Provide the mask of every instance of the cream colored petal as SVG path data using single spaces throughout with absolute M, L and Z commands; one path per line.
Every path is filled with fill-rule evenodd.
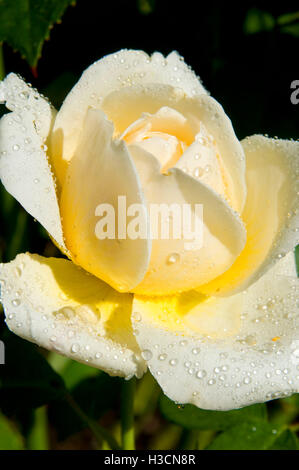
M 61 109 L 58 114 L 55 122 L 52 143 L 53 154 L 60 181 L 64 180 L 65 166 L 64 161 L 69 161 L 72 157 L 78 142 L 78 134 L 82 126 L 86 112 L 89 107 L 100 109 L 102 101 L 110 92 L 135 84 L 157 83 L 166 84 L 172 84 L 183 89 L 188 96 L 206 93 L 199 79 L 176 52 L 172 52 L 165 58 L 157 52 L 150 56 L 141 51 L 127 50 L 122 50 L 115 54 L 108 55 L 87 68 L 81 78 L 66 98 Z
M 1 86 L 0 98 L 12 112 L 2 116 L 0 123 L 0 175 L 2 183 L 8 192 L 17 199 L 20 203 L 34 218 L 40 222 L 54 239 L 64 252 L 66 251 L 63 236 L 59 210 L 55 187 L 55 180 L 48 160 L 45 143 L 51 127 L 54 111 L 46 100 L 20 78 L 14 74 L 9 74 Z
M 295 255 L 293 251 L 292 251 L 275 263 L 274 267 L 271 269 L 274 269 L 276 274 L 279 275 L 297 277 L 297 272 Z
M 218 194 L 208 187 L 200 182 L 195 180 L 177 168 L 170 170 L 167 175 L 161 174 L 159 165 L 154 157 L 137 146 L 130 146 L 129 149 L 132 155 L 145 192 L 149 213 L 163 203 L 168 210 L 172 208 L 171 204 L 177 204 L 180 212 L 175 215 L 171 213 L 162 214 L 163 222 L 167 221 L 168 216 L 172 217 L 169 230 L 169 236 L 163 235 L 160 222 L 156 223 L 158 236 L 155 240 L 155 222 L 158 218 L 151 215 L 152 252 L 149 267 L 144 280 L 132 291 L 146 295 L 163 295 L 191 289 L 197 287 L 206 282 L 207 279 L 213 279 L 220 272 L 224 272 L 234 261 L 244 246 L 246 237 L 245 229 L 239 217 Z M 203 221 L 202 240 L 201 233 L 196 234 L 193 240 L 186 235 L 187 222 L 182 222 L 183 204 L 187 204 L 191 207 L 192 215 L 192 230 L 194 230 L 195 204 L 201 204 L 203 208 Z M 172 228 L 182 227 L 177 239 L 173 234 Z M 199 220 L 202 215 L 198 214 Z
M 15 260 L 0 267 L 1 290 L 1 301 L 4 307 L 7 325 L 14 333 L 47 349 L 54 351 L 78 361 L 102 369 L 110 374 L 128 377 L 134 375 L 141 376 L 146 368 L 133 334 L 130 318 L 132 303 L 132 296 L 118 293 L 109 286 L 74 265 L 71 261 L 28 254 L 20 254 Z
M 299 391 L 299 340 L 298 289 L 298 282 L 296 278 L 274 275 L 276 271 L 272 270 L 246 291 L 230 297 L 218 298 L 206 298 L 195 291 L 171 297 L 158 297 L 154 298 L 135 296 L 132 316 L 136 338 L 151 371 L 167 396 L 178 403 L 191 403 L 203 409 L 218 410 L 230 410 L 273 399 L 288 396 Z
M 207 285 L 201 287 L 203 292 L 209 294 L 213 293 L 227 295 L 245 288 L 254 282 L 260 277 L 272 266 L 292 250 L 298 242 L 298 207 L 299 203 L 298 168 L 299 142 L 271 139 L 261 136 L 251 136 L 242 142 L 246 154 L 247 168 L 247 183 L 248 195 L 242 218 L 246 224 L 247 236 L 247 242 L 244 250 L 231 268 L 224 274 Z
M 138 85 L 127 87 L 112 93 L 106 97 L 102 104 L 102 108 L 110 120 L 114 123 L 116 131 L 120 134 L 124 132 L 130 124 L 139 119 L 143 112 L 154 114 L 162 107 L 168 107 L 176 110 L 185 117 L 194 135 L 199 133 L 203 125 L 207 132 L 210 139 L 214 146 L 221 169 L 221 173 L 225 188 L 226 198 L 233 209 L 241 213 L 245 204 L 246 194 L 245 171 L 245 158 L 243 149 L 235 134 L 230 120 L 219 103 L 209 96 L 203 94 L 192 97 L 187 96 L 181 89 L 159 84 L 150 84 L 146 85 Z M 194 157 L 190 155 L 191 162 Z
M 122 240 L 118 230 L 118 215 L 119 197 L 126 198 L 125 204 L 128 209 L 131 204 L 139 204 L 141 209 L 141 218 L 147 228 L 147 213 L 143 194 L 134 164 L 123 141 L 112 141 L 113 126 L 101 111 L 90 109 L 87 113 L 78 147 L 68 169 L 62 193 L 60 206 L 63 219 L 63 227 L 67 246 L 71 253 L 74 261 L 88 271 L 111 285 L 119 291 L 127 291 L 133 288 L 143 279 L 149 263 L 151 244 L 149 239 L 143 238 L 132 239 L 125 233 Z M 113 217 L 115 232 L 110 232 L 111 238 L 98 239 L 97 225 L 105 214 L 97 208 L 102 204 L 109 204 L 114 212 Z
M 175 166 L 194 178 L 209 186 L 222 196 L 226 197 L 226 191 L 222 175 L 221 168 L 215 149 L 213 147 L 202 142 L 202 138 L 198 138 L 201 140 L 194 141 L 185 151 Z
M 143 113 L 142 117 L 128 127 L 119 138 L 124 140 L 128 144 L 136 144 L 155 156 L 161 164 L 163 173 L 167 171 L 169 168 L 174 167 L 184 151 L 194 140 L 194 134 L 186 118 L 180 113 L 168 107 L 161 107 L 156 114 Z

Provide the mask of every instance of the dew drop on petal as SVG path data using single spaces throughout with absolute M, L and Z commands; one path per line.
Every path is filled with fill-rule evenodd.
M 177 263 L 179 261 L 180 257 L 181 256 L 177 253 L 173 253 L 169 255 L 167 259 L 167 264 L 171 265 Z
M 152 357 L 153 356 L 151 351 L 146 349 L 147 350 L 143 350 L 141 353 L 142 358 L 145 360 L 150 360 Z

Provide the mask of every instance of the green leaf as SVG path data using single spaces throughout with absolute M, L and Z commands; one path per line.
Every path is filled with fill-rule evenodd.
M 292 446 L 294 443 L 290 436 L 285 434 L 286 432 L 281 429 L 279 430 L 266 422 L 259 422 L 254 424 L 246 422 L 244 422 L 225 431 L 217 436 L 207 449 L 210 450 L 258 450 L 279 449 L 286 450 L 292 448 L 297 448 Z
M 2 338 L 1 338 L 5 345 L 5 365 L 1 366 L 0 373 L 0 406 L 3 412 L 8 415 L 16 415 L 18 412 L 31 407 L 36 408 L 57 399 L 65 394 L 65 387 L 63 381 L 58 374 L 56 374 L 42 355 L 36 346 L 20 338 L 6 330 Z
M 299 449 L 298 444 L 298 440 L 295 434 L 295 433 L 290 430 L 287 429 L 278 436 L 274 443 L 270 448 L 272 450 L 297 450 Z
M 0 41 L 6 41 L 10 46 L 19 51 L 32 67 L 36 66 L 37 62 L 41 55 L 42 47 L 45 40 L 49 38 L 49 33 L 52 26 L 60 19 L 68 5 L 73 4 L 75 0 L 0 0 Z
M 24 450 L 24 445 L 23 440 L 19 432 L 5 416 L 0 413 L 0 450 Z
M 241 422 L 248 422 L 253 423 L 265 421 L 267 417 L 266 404 L 259 404 L 243 408 L 238 410 L 226 411 L 208 411 L 200 409 L 192 405 L 178 406 L 164 395 L 160 398 L 160 409 L 165 418 L 188 429 L 215 430 L 224 430 Z
M 120 386 L 121 380 L 116 377 L 111 377 L 104 373 L 97 371 L 97 376 L 88 378 L 82 381 L 71 390 L 71 394 L 73 398 L 86 415 L 93 420 L 98 420 L 107 410 L 116 408 L 119 397 Z M 59 400 L 51 404 L 49 412 L 49 418 L 52 425 L 56 428 L 58 440 L 64 440 L 69 436 L 83 429 L 86 425 L 75 412 L 66 400 Z
M 68 389 L 72 389 L 81 382 L 86 379 L 97 376 L 99 374 L 99 370 L 95 368 L 78 362 L 73 360 L 69 360 L 66 365 L 64 369 L 61 371 L 61 375 Z
M 287 24 L 292 23 L 299 20 L 299 11 L 294 11 L 296 12 L 288 13 L 281 15 L 277 18 L 277 22 L 279 25 L 283 25 Z
M 32 427 L 28 436 L 27 435 L 26 444 L 27 449 L 36 450 L 48 450 L 49 446 L 48 426 L 47 415 L 47 407 L 43 406 L 35 410 L 34 415 L 34 419 Z
M 244 23 L 243 27 L 245 34 L 255 34 L 264 31 L 269 31 L 274 29 L 275 25 L 275 21 L 271 14 L 265 11 L 260 10 L 256 8 L 251 8 L 247 13 Z
M 288 34 L 297 38 L 299 37 L 299 23 L 294 24 L 286 25 L 280 29 L 281 32 L 287 34 Z

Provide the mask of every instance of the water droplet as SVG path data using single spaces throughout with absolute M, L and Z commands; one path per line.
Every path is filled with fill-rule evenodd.
M 29 93 L 24 91 L 19 93 L 19 97 L 22 99 L 28 99 L 29 95 Z
M 160 361 L 164 361 L 167 357 L 167 354 L 160 354 L 158 357 L 158 358 Z
M 142 358 L 145 360 L 150 360 L 152 357 L 153 356 L 151 351 L 149 350 L 143 350 L 141 353 Z
M 197 178 L 203 175 L 204 174 L 204 170 L 200 167 L 196 167 L 193 171 L 193 175 L 196 179 Z
M 173 366 L 177 365 L 178 361 L 177 359 L 171 359 L 169 362 L 170 365 Z
M 71 347 L 71 352 L 75 353 L 79 352 L 80 348 L 79 344 L 78 343 L 74 343 Z
M 133 312 L 132 317 L 134 321 L 139 322 L 141 321 L 141 316 L 139 312 Z
M 20 277 L 22 273 L 22 269 L 21 271 L 20 267 L 16 267 L 14 271 L 14 273 L 16 277 Z
M 196 377 L 200 379 L 204 378 L 207 374 L 205 370 L 199 370 L 198 372 L 197 370 Z
M 193 354 L 195 355 L 199 354 L 200 350 L 199 348 L 193 348 L 192 351 Z
M 171 264 L 170 265 L 174 264 L 179 261 L 180 257 L 181 256 L 177 253 L 172 253 L 167 259 L 167 264 Z

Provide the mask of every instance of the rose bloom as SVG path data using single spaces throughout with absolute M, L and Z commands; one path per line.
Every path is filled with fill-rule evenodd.
M 299 391 L 299 325 L 296 304 L 297 281 L 293 249 L 297 242 L 298 168 L 299 143 L 256 135 L 239 142 L 223 109 L 206 91 L 198 78 L 175 51 L 165 58 L 159 52 L 150 56 L 140 51 L 124 50 L 103 58 L 89 67 L 69 94 L 58 113 L 40 94 L 12 73 L 0 85 L 0 99 L 11 112 L 3 116 L 0 123 L 0 171 L 2 184 L 48 232 L 54 242 L 68 258 L 47 258 L 28 253 L 18 255 L 14 261 L 0 266 L 1 294 L 8 327 L 18 335 L 53 351 L 127 379 L 142 376 L 148 367 L 168 397 L 180 403 L 191 403 L 205 409 L 228 410 L 289 395 Z M 119 194 L 126 197 L 127 207 L 137 203 L 144 209 L 140 216 L 146 222 L 151 204 L 203 204 L 203 246 L 193 245 L 186 250 L 185 240 L 119 237 L 99 239 L 94 232 L 99 219 L 96 209 L 102 202 L 116 207 Z

